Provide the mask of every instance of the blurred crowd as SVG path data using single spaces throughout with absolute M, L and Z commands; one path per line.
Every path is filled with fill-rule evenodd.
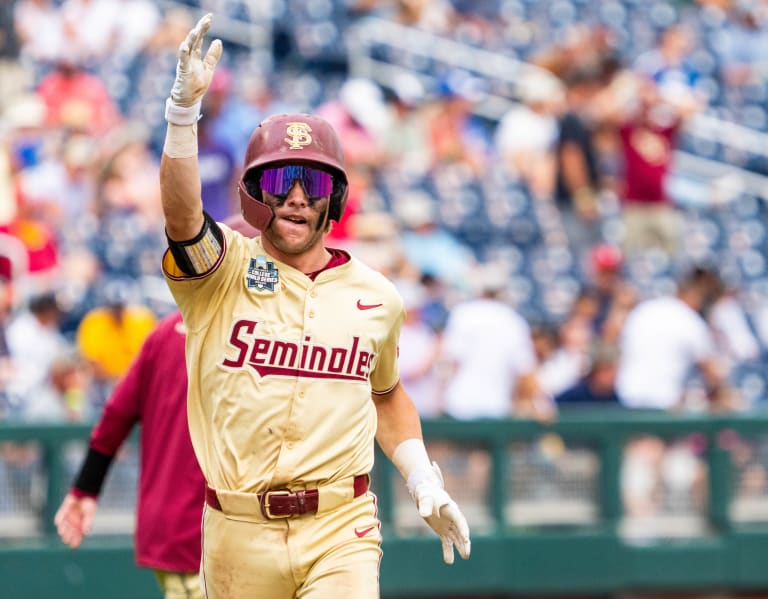
M 266 114 L 289 111 L 317 112 L 332 123 L 343 142 L 350 181 L 349 209 L 327 244 L 347 249 L 391 278 L 401 290 L 408 312 L 400 347 L 402 380 L 425 417 L 447 416 L 459 419 L 520 417 L 551 421 L 567 403 L 668 410 L 745 409 L 761 401 L 766 390 L 762 375 L 768 331 L 760 268 L 748 284 L 727 258 L 738 249 L 757 249 L 764 230 L 727 239 L 725 249 L 700 241 L 713 224 L 709 210 L 723 211 L 711 189 L 690 198 L 674 194 L 675 155 L 691 119 L 717 106 L 720 116 L 759 130 L 765 128 L 768 3 L 762 1 L 608 2 L 591 22 L 584 2 L 361 0 L 320 3 L 286 0 L 261 11 L 249 2 L 156 3 L 148 0 L 17 0 L 0 8 L 0 281 L 0 419 L 86 421 L 93 418 L 157 321 L 174 309 L 159 268 L 165 242 L 159 196 L 158 163 L 164 131 L 163 104 L 174 75 L 176 48 L 203 9 L 253 26 L 268 23 L 268 41 L 252 48 L 219 25 L 226 52 L 205 99 L 199 125 L 200 163 L 205 209 L 220 221 L 239 210 L 235 188 L 250 133 Z M 343 49 L 347 33 L 369 16 L 519 58 L 530 65 L 498 120 L 479 113 L 494 83 L 458 67 L 435 68 L 429 79 L 403 68 L 385 85 L 350 72 Z M 763 198 L 744 196 L 742 213 L 759 219 Z M 743 159 L 737 166 L 760 173 L 760 161 Z

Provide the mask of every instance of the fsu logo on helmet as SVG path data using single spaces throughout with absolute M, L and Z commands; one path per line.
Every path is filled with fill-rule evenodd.
M 287 137 L 283 139 L 289 144 L 289 149 L 300 149 L 312 143 L 312 138 L 310 134 L 312 130 L 308 124 L 303 122 L 290 122 L 287 124 L 286 133 Z

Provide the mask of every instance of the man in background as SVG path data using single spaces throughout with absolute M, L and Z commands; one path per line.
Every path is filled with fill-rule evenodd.
M 205 483 L 193 451 L 188 431 L 186 406 L 187 380 L 185 369 L 185 329 L 180 313 L 176 312 L 162 320 L 146 340 L 131 367 L 116 386 L 91 434 L 88 451 L 75 481 L 55 516 L 55 523 L 62 541 L 75 549 L 91 531 L 104 481 L 119 450 L 136 424 L 141 423 L 141 457 L 135 544 L 136 564 L 153 570 L 167 599 L 203 597 L 198 576 L 201 543 L 200 522 L 204 500 Z
M 727 388 L 722 365 L 716 351 L 716 345 L 704 316 L 718 296 L 722 285 L 718 273 L 713 270 L 696 267 L 683 276 L 679 282 L 676 294 L 650 299 L 639 303 L 628 315 L 620 338 L 620 358 L 617 379 L 617 388 L 619 396 L 627 407 L 670 410 L 684 407 L 691 369 L 695 368 L 702 378 L 710 408 L 730 406 L 732 398 Z

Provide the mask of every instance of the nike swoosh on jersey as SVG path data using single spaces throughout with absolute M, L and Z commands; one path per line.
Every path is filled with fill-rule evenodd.
M 364 304 L 359 300 L 358 300 L 356 305 L 359 310 L 367 310 L 379 307 L 380 307 L 384 304 L 379 303 L 377 304 Z
M 375 526 L 373 526 L 360 530 L 357 528 L 354 529 L 355 535 L 359 538 L 361 538 L 365 536 L 375 528 Z

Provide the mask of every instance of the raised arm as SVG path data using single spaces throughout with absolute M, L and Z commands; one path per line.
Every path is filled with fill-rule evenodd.
M 179 47 L 175 81 L 166 104 L 165 114 L 168 125 L 160 168 L 161 195 L 167 236 L 174 241 L 186 241 L 195 238 L 200 232 L 204 222 L 198 161 L 197 122 L 200 117 L 201 101 L 210 84 L 213 73 L 222 53 L 222 42 L 217 39 L 213 41 L 204 56 L 202 52 L 204 37 L 211 25 L 212 15 L 207 13 L 198 22 Z

